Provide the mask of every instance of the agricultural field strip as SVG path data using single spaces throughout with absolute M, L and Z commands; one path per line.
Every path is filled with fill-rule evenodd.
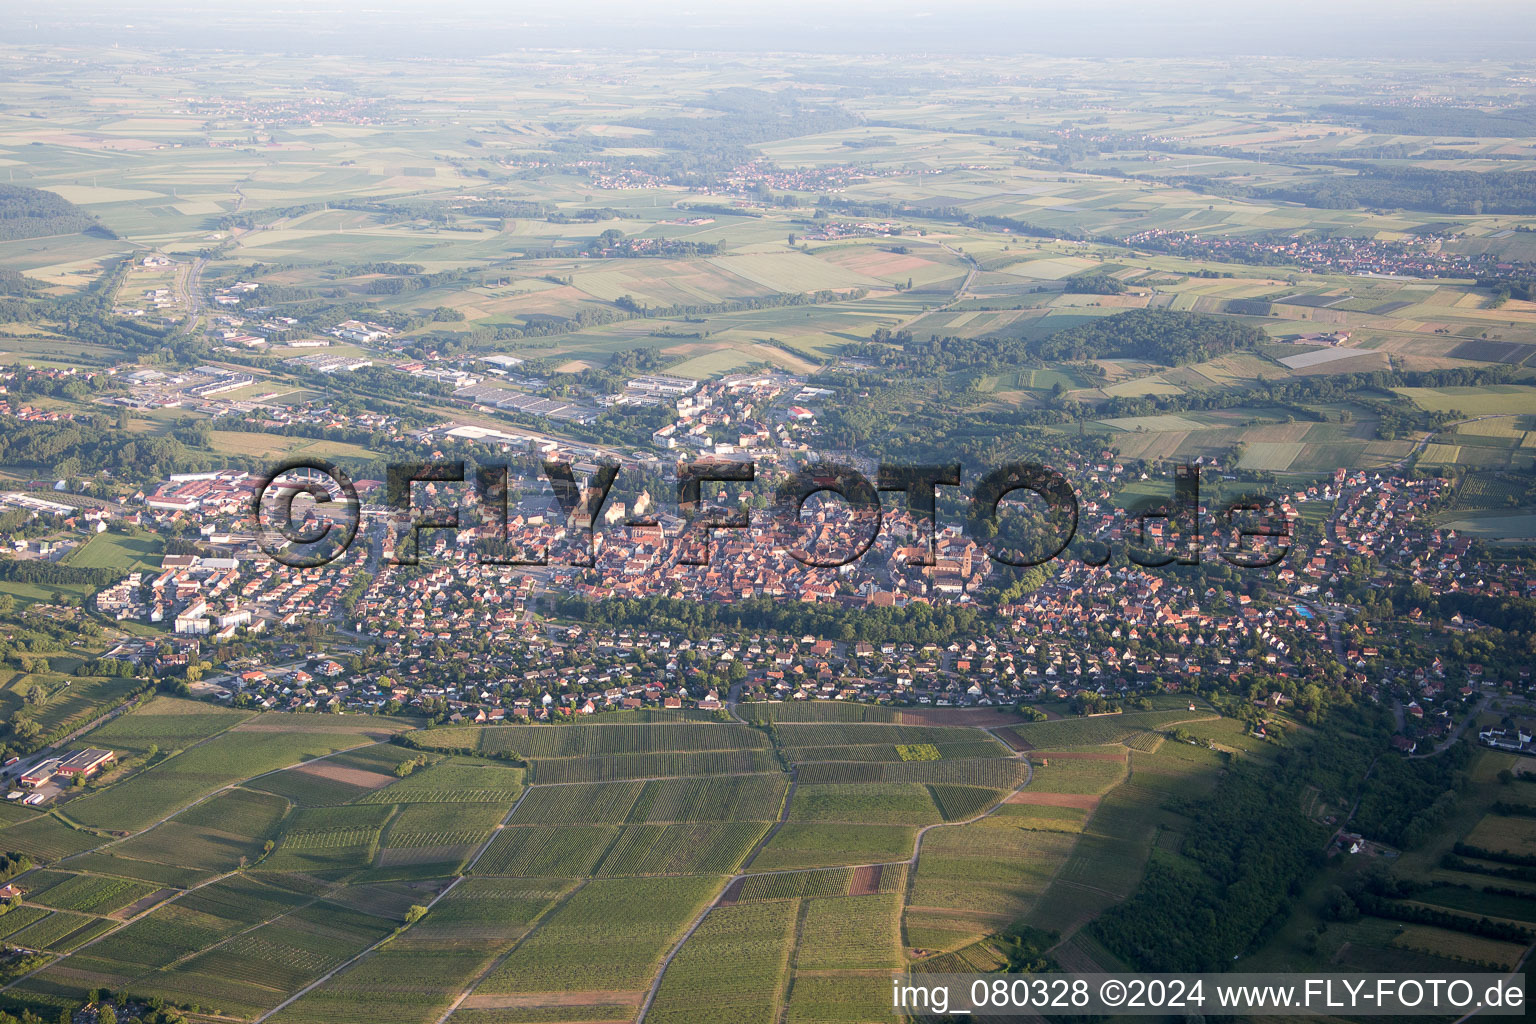
M 296 913 L 338 892 L 340 887 L 321 891 L 303 903 L 284 908 L 270 918 L 254 923 L 205 947 L 195 949 L 180 957 L 146 973 L 148 974 L 172 971 L 187 962 L 214 950 L 239 937 L 270 924 L 287 915 Z M 153 909 L 172 901 L 167 900 Z
M 54 864 L 63 864 L 67 860 L 74 860 L 75 857 L 83 857 L 87 854 L 96 854 L 106 849 L 106 847 L 129 840 L 159 827 L 171 818 L 177 817 L 177 815 L 190 810 L 199 804 L 211 798 L 229 791 L 232 789 L 237 789 L 244 785 L 250 781 L 254 781 L 276 773 L 289 771 L 289 768 L 300 768 L 305 765 L 312 765 L 317 761 L 322 761 L 340 754 L 346 754 L 351 751 L 355 751 L 366 746 L 380 746 L 375 742 L 371 743 L 361 743 L 357 746 L 350 746 L 344 751 L 336 751 L 331 754 L 324 754 L 319 757 L 313 757 L 306 761 L 301 761 L 296 765 L 290 765 L 285 768 L 276 768 L 269 772 L 263 772 L 259 775 L 253 775 L 249 778 L 245 778 L 237 783 L 231 783 L 222 789 L 206 794 L 188 804 L 182 808 L 178 808 L 175 814 L 170 814 L 160 820 L 143 828 L 131 835 L 123 835 L 125 836 L 91 848 L 86 851 L 81 851 L 76 854 L 72 854 L 67 857 L 62 857 Z M 222 881 L 232 875 L 238 874 L 238 872 L 226 872 L 226 874 L 218 875 L 205 881 L 201 881 L 188 889 L 182 889 L 174 895 L 161 901 L 153 906 L 149 906 L 133 917 L 127 918 L 115 927 L 102 932 L 90 940 L 83 943 L 66 953 L 61 953 L 44 964 L 36 970 L 29 970 L 29 972 L 12 979 L 4 986 L 0 986 L 0 992 L 4 992 L 16 984 L 21 983 L 36 973 L 40 972 L 54 966 L 62 961 L 67 960 L 82 950 L 95 945 L 105 938 L 116 933 L 139 920 L 149 914 L 159 910 L 167 904 L 173 903 L 186 895 L 191 894 L 204 886 L 209 886 L 217 881 Z M 199 740 L 201 741 L 185 749 L 192 749 L 192 746 L 198 746 L 198 743 L 206 742 L 206 740 Z M 80 831 L 87 832 L 91 832 L 91 829 L 80 829 Z M 198 950 L 198 953 L 206 952 L 206 950 Z M 230 730 L 236 726 L 229 726 Z M 210 734 L 209 740 L 214 737 Z M 267 925 L 267 920 L 262 922 Z M 228 937 L 233 939 L 233 934 Z M 241 725 L 238 722 L 234 725 Z M 447 892 L 446 888 L 443 892 Z
M 54 957 L 36 969 L 14 979 L 0 987 L 1 993 L 45 969 L 53 966 L 106 938 L 155 911 L 205 886 L 225 879 L 239 872 L 226 872 L 177 892 L 173 895 L 147 908 L 138 915 L 125 919 L 115 926 L 70 951 Z M 100 852 L 108 847 L 143 834 L 163 824 L 172 818 L 216 796 L 271 774 L 312 763 L 365 747 L 380 745 L 376 742 L 370 742 L 264 773 L 226 786 L 214 792 L 209 793 L 156 822 L 133 834 L 112 840 L 99 846 L 60 858 L 55 866 L 77 857 Z M 92 832 L 81 827 L 80 831 Z
M 89 853 L 97 853 L 110 846 L 154 829 L 182 813 L 214 797 L 264 777 L 334 757 L 366 747 L 380 745 L 376 741 L 357 745 L 314 758 L 268 771 L 244 780 L 237 781 L 205 795 L 178 809 L 173 813 L 132 834 L 65 858 L 61 858 L 60 862 Z M 531 785 L 525 787 L 523 792 L 489 836 L 481 844 L 460 875 L 456 876 L 450 884 L 429 902 L 428 910 L 463 880 L 465 876 L 482 857 L 495 837 L 506 825 L 531 790 L 536 787 Z M 639 1020 L 643 1020 L 644 1015 L 653 1000 L 667 966 L 686 941 L 698 928 L 725 890 L 732 883 L 747 873 L 730 877 L 712 903 L 699 915 L 690 928 L 669 953 L 658 971 L 641 1012 Z M 386 936 L 335 968 L 323 977 L 312 983 L 257 1019 L 256 1024 L 259 1024 L 362 958 L 370 954 L 392 936 Z M 94 944 L 139 919 L 144 914 L 140 914 L 95 937 L 77 949 L 53 958 L 35 970 L 17 978 L 0 988 L 3 991 L 47 968 L 53 966 L 77 952 Z M 906 863 L 915 866 L 921 850 L 922 839 L 928 830 L 946 824 L 968 824 L 994 812 L 997 804 L 981 814 L 962 822 L 936 823 L 920 829 L 915 842 L 913 855 Z M 204 886 L 228 878 L 231 872 L 207 880 L 180 892 L 152 908 L 147 909 L 145 913 L 179 899 L 183 896 Z M 796 785 L 792 773 L 791 784 L 786 790 L 778 819 L 775 823 L 775 831 L 787 818 L 791 799 Z M 210 736 L 184 749 L 191 749 L 214 737 Z M 582 783 L 551 783 L 547 786 L 578 785 Z M 1027 785 L 1032 774 L 1032 769 L 1030 775 L 1014 791 Z M 748 862 L 755 856 L 757 848 L 749 853 Z M 776 874 L 782 872 L 758 872 L 757 874 Z M 227 729 L 213 735 L 219 735 Z M 461 994 L 460 1001 L 465 997 Z
M 1033 767 L 1026 754 L 1017 754 L 1029 767 L 1025 780 L 981 813 L 965 820 L 953 822 L 941 822 L 925 826 L 919 829 L 914 842 L 914 851 L 908 862 L 909 870 L 907 881 L 907 888 L 903 901 L 904 907 L 909 905 L 917 883 L 918 865 L 924 838 L 929 831 L 936 828 L 964 826 L 972 824 L 994 814 L 1011 796 L 1027 787 L 1033 779 Z
M 470 996 L 481 983 L 509 958 L 548 920 L 555 916 L 591 879 L 584 878 L 568 892 L 541 914 L 527 931 L 517 939 L 504 951 L 489 962 L 452 1002 L 448 1008 L 438 1019 L 436 1024 L 444 1024 L 466 998 Z
M 489 726 L 443 731 L 443 738 L 459 732 L 473 732 L 475 748 L 482 754 L 514 753 L 530 761 L 563 760 L 601 756 L 616 757 L 675 754 L 684 755 L 747 749 L 768 749 L 768 741 L 754 729 L 695 721 L 602 724 L 570 734 L 562 730 L 552 733 L 542 726 L 509 725 Z M 565 736 L 577 736 L 573 742 L 566 742 Z
M 1161 733 L 1166 729 L 1195 722 L 1206 722 L 1222 718 L 1220 714 L 1207 710 L 1188 712 L 1172 709 L 1165 711 L 1135 712 L 1121 712 L 1076 718 L 1066 718 L 1026 723 L 1008 729 L 1027 743 L 1034 743 L 1025 732 L 1018 731 L 1032 727 L 1060 725 L 1063 732 L 1075 725 L 1087 730 L 1099 726 L 1111 729 L 1117 722 L 1130 721 L 1124 730 Z M 1057 748 L 1112 746 L 1119 745 L 1121 740 L 1101 740 L 1093 736 L 1079 736 L 1070 734 L 1063 738 L 1043 737 L 1041 741 L 1049 744 L 1044 747 L 1035 746 L 1033 750 Z M 1166 716 L 1171 716 L 1145 720 L 1144 716 Z M 1185 716 L 1175 718 L 1174 713 Z
M 502 831 L 523 802 L 533 787 L 530 785 L 526 787 L 503 817 L 501 821 L 492 829 L 490 834 L 481 844 L 474 854 L 467 862 L 458 877 L 462 878 L 470 873 L 497 836 Z
M 77 728 L 53 744 L 56 748 L 65 746 L 81 736 L 105 724 L 130 710 L 137 698 L 133 698 L 120 704 L 93 720 Z
M 905 859 L 859 864 L 842 864 L 827 868 L 793 868 L 773 869 L 762 871 L 744 871 L 732 877 L 730 881 L 741 879 L 759 878 L 793 874 L 799 874 L 821 870 L 832 871 L 856 871 L 861 868 L 911 866 L 916 855 Z M 931 827 L 966 824 L 971 822 L 940 822 Z M 980 820 L 985 814 L 970 821 Z
M 667 968 L 689 939 L 703 923 L 710 911 L 735 881 L 744 875 L 739 874 L 727 879 L 713 901 L 705 907 L 661 962 L 634 1023 L 642 1024 L 653 1003 L 658 992 Z M 744 867 L 749 865 L 788 819 L 792 800 L 798 786 L 797 771 L 792 769 L 790 773 L 790 782 L 785 791 L 777 820 L 748 854 L 743 863 Z M 731 715 L 736 716 L 735 706 L 731 706 Z
M 152 895 L 161 888 L 144 882 L 116 879 L 103 875 L 78 874 L 49 885 L 39 894 L 20 900 L 23 904 L 48 910 L 80 912 L 100 917 L 109 917 Z M 110 901 L 116 893 L 125 890 L 129 893 L 116 907 L 108 906 L 98 909 L 99 905 Z M 82 896 L 68 895 L 61 898 L 59 893 L 66 889 L 73 891 L 81 888 L 85 890 Z M 108 886 L 105 890 L 94 888 L 102 885 Z
M 1062 886 L 1105 897 L 1117 902 L 1123 899 L 1123 895 L 1093 885 L 1076 879 L 1063 877 L 1062 873 L 1070 859 L 1070 855 L 1060 863 L 1042 888 L 1042 895 L 1058 886 Z M 1111 792 L 1121 786 L 1130 784 L 1134 776 L 1133 759 L 1128 758 L 1126 764 L 1126 774 L 1123 780 L 1115 786 L 1111 788 Z M 1052 947 L 1051 952 L 1064 946 L 1076 935 L 1076 929 L 1068 934 L 1064 935 L 1056 945 Z M 1087 832 L 1088 825 L 1096 810 L 1084 822 L 1084 829 L 1078 838 L 1078 843 Z M 1191 721 L 1209 721 L 1213 718 L 1205 717 Z M 909 879 L 909 890 L 915 880 Z M 1103 746 L 1111 746 L 1114 744 L 1103 744 Z
M 728 878 L 714 900 L 706 906 L 663 960 L 654 978 L 634 1024 L 643 1024 L 659 990 L 664 976 L 669 965 L 719 902 L 724 893 L 737 881 L 753 875 L 777 875 L 805 869 L 788 869 L 768 872 L 742 872 Z M 888 862 L 893 864 L 906 863 L 909 867 L 908 892 L 904 896 L 904 904 L 909 901 L 911 888 L 915 883 L 916 871 L 924 836 L 933 828 L 969 825 L 991 815 L 1011 796 L 1028 786 L 1033 777 L 1033 770 L 1031 765 L 1024 781 L 981 813 L 963 821 L 934 823 L 920 828 L 915 838 L 913 853 L 906 861 Z M 787 819 L 789 804 L 797 783 L 793 781 L 786 795 L 780 821 L 775 824 L 775 830 Z M 1029 764 L 1028 757 L 1020 753 L 1015 755 Z M 754 850 L 748 859 L 749 863 L 758 850 Z
M 1118 902 L 1124 898 L 1118 894 L 1077 880 L 1059 877 L 1059 867 L 1058 873 L 1050 878 L 1047 885 L 1062 885 L 1109 898 Z M 1066 866 L 1064 861 L 1062 867 Z
M 152 766 L 147 766 L 140 771 L 132 774 L 127 778 L 132 778 L 155 767 L 171 762 L 189 752 L 217 738 L 222 736 L 239 726 L 251 721 L 257 716 L 257 712 L 234 721 L 225 727 L 200 738 L 184 747 L 178 749 L 163 760 Z M 164 818 L 146 827 L 143 831 L 147 831 L 177 813 L 202 801 L 198 800 L 181 808 Z M 70 826 L 86 831 L 94 831 L 76 822 L 69 820 Z M 111 785 L 118 785 L 128 779 L 116 779 Z M 77 731 L 74 736 L 80 735 L 86 730 L 82 729 Z M 110 717 L 116 717 L 118 712 L 114 712 Z M 94 728 L 97 723 L 93 723 L 89 728 Z M 61 742 L 67 742 L 72 736 Z M 126 703 L 119 710 L 127 707 Z M 211 796 L 215 794 L 207 794 Z
M 252 1024 L 260 1024 L 343 971 L 365 958 L 399 933 L 395 932 L 383 937 L 255 1019 Z M 425 905 L 428 912 L 465 879 L 468 873 L 481 858 L 492 842 L 521 804 L 533 787 L 525 786 L 523 792 L 486 839 L 481 844 L 462 870 L 446 887 Z M 467 991 L 460 996 L 455 1005 L 468 995 Z M 402 931 L 411 926 L 407 925 Z
M 115 926 L 85 942 L 69 952 L 59 954 L 33 970 L 17 977 L 0 987 L 0 992 L 4 992 L 39 973 L 54 966 L 103 940 L 154 912 L 204 887 L 225 880 L 239 872 L 231 871 L 213 877 L 179 892 L 168 898 L 146 909 L 139 914 L 122 921 Z
M 984 731 L 996 741 L 1011 751 L 1017 756 L 1021 752 L 1015 749 L 1014 745 L 1007 740 L 1001 733 L 1006 732 L 1008 727 L 1004 726 L 991 726 L 984 727 Z
M 772 839 L 789 819 L 790 807 L 798 786 L 798 768 L 792 767 L 789 772 L 790 780 L 783 797 L 778 817 L 741 862 L 743 868 L 749 867 L 755 860 L 761 851 Z
M 343 962 L 254 1020 L 251 1024 L 260 1024 L 313 990 L 327 982 L 337 974 L 361 960 L 397 935 L 399 930 L 385 935 L 352 957 Z M 464 875 L 459 875 L 425 905 L 427 912 L 464 880 Z
M 571 786 L 588 786 L 640 782 L 660 782 L 675 781 L 696 778 L 718 778 L 775 774 L 767 771 L 736 771 L 695 774 L 649 776 L 607 780 L 587 780 L 529 783 L 524 790 L 538 788 L 542 789 Z
M 181 814 L 213 798 L 270 775 L 311 764 L 366 747 L 381 745 L 377 740 L 351 747 L 256 775 L 246 779 L 233 782 L 206 794 L 137 831 L 108 841 L 98 846 L 71 854 L 59 859 L 54 866 L 84 855 L 103 852 L 110 847 L 142 835 L 162 825 Z M 177 756 L 227 731 L 227 728 L 178 752 Z M 98 835 L 96 831 L 69 820 L 71 827 L 83 832 Z
M 1516 917 L 1508 917 L 1489 913 L 1477 914 L 1472 911 L 1427 901 L 1409 899 L 1402 901 L 1410 906 L 1427 910 L 1450 913 L 1468 921 L 1474 921 L 1481 917 L 1502 921 L 1521 926 L 1528 926 L 1528 922 Z M 1527 956 L 1531 952 L 1536 952 L 1536 942 L 1528 950 Z
M 804 938 L 805 925 L 811 906 L 811 901 L 803 898 L 797 901 L 793 933 L 788 949 L 788 955 L 782 980 L 777 993 L 779 1019 L 786 1019 L 789 1011 L 788 1004 L 796 977 L 800 969 L 800 955 Z

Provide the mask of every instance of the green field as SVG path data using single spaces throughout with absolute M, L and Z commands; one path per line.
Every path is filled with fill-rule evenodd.
M 580 889 L 486 978 L 480 989 L 487 992 L 558 992 L 568 990 L 606 990 L 629 993 L 647 984 L 664 953 L 719 890 L 719 879 L 704 877 L 654 879 L 597 879 Z
M 770 1024 L 777 1020 L 796 931 L 796 903 L 767 903 L 714 909 L 665 974 L 652 1011 L 658 1021 L 680 1023 L 715 1021 L 722 1012 L 732 1020 Z M 733 965 L 727 994 L 719 992 L 717 967 L 721 962 Z
M 68 553 L 65 559 L 66 564 L 87 568 L 110 568 L 131 571 L 158 569 L 164 549 L 163 540 L 156 535 L 137 535 L 129 536 L 109 531 L 96 535 L 84 544 Z
M 1536 388 L 1520 385 L 1491 385 L 1486 387 L 1400 388 L 1396 392 L 1422 408 L 1439 412 L 1458 412 L 1468 417 L 1476 416 L 1522 414 L 1528 415 L 1536 412 Z
M 1536 513 L 1526 513 L 1511 515 L 1504 515 L 1496 513 L 1488 513 L 1472 516 L 1464 516 L 1446 520 L 1445 527 L 1478 537 L 1492 543 L 1508 542 L 1519 543 L 1536 538 Z
M 885 863 L 907 859 L 911 854 L 916 831 L 913 827 L 897 825 L 854 825 L 789 822 L 779 829 L 751 865 L 758 870 L 790 869 L 844 864 Z
M 1213 717 L 1211 711 L 1192 711 L 1167 710 L 1168 711 L 1133 712 L 1076 719 L 1031 723 L 1013 727 L 1012 731 L 1035 749 L 1054 749 L 1106 744 L 1124 743 L 1138 733 L 1159 729 L 1181 722 Z
M 791 820 L 798 822 L 851 822 L 894 825 L 901 824 L 920 825 L 936 823 L 942 818 L 926 787 L 913 783 L 870 783 L 866 784 L 826 784 L 801 786 L 791 807 Z

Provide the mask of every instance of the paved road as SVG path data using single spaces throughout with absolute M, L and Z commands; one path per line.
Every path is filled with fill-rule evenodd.
M 1473 723 L 1487 708 L 1491 700 L 1491 694 L 1483 694 L 1473 708 L 1467 713 L 1459 724 L 1438 744 L 1431 750 L 1421 753 L 1416 752 L 1408 756 L 1414 759 L 1437 756 L 1450 748 L 1467 730 Z
M 969 268 L 967 275 L 951 300 L 939 309 L 946 309 L 963 300 L 980 268 L 974 258 L 944 243 L 943 248 L 952 254 L 962 259 L 968 264 Z
M 1412 759 L 1419 759 L 1436 756 L 1445 752 L 1457 741 L 1487 708 L 1491 702 L 1492 694 L 1481 695 L 1459 724 L 1453 729 L 1437 744 L 1428 750 L 1407 755 Z M 1396 731 L 1400 733 L 1404 731 L 1406 724 L 1405 710 L 1400 700 L 1394 700 L 1392 708 Z
M 1390 468 L 1400 469 L 1406 466 L 1415 455 L 1421 452 L 1440 434 L 1451 428 L 1467 423 L 1496 418 L 1502 418 L 1509 414 L 1487 414 L 1446 423 L 1442 426 L 1430 432 L 1413 446 L 1410 450 L 1402 459 L 1390 464 Z
M 186 323 L 181 333 L 189 334 L 195 331 L 199 323 L 202 309 L 201 284 L 201 275 L 208 261 L 205 257 L 197 257 L 184 274 L 179 269 L 175 277 L 175 287 L 178 299 L 185 307 L 188 313 Z
M 1278 592 L 1271 592 L 1276 599 L 1301 605 L 1309 609 L 1315 617 L 1321 619 L 1324 623 L 1337 661 L 1348 670 L 1349 667 L 1340 625 L 1344 618 L 1344 614 L 1327 607 Z
M 1526 963 L 1530 958 L 1533 952 L 1536 952 L 1536 942 L 1526 949 L 1518 963 L 1506 974 L 1506 978 L 1512 979 L 1523 972 Z M 1463 1024 L 1481 1012 L 1482 1006 L 1457 1019 L 1453 1024 Z
M 925 309 L 900 321 L 891 328 L 892 332 L 900 331 L 925 316 L 947 310 L 963 300 L 980 268 L 974 258 L 945 243 L 935 243 L 947 252 L 965 261 L 969 268 L 966 276 L 951 298 L 941 305 L 930 309 Z

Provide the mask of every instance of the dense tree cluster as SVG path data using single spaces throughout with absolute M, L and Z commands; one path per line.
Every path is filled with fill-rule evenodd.
M 7 269 L 0 269 L 0 296 L 27 297 L 37 294 L 41 288 L 41 284 L 19 272 Z
M 1125 282 L 1103 271 L 1093 271 L 1070 275 L 1064 282 L 1066 292 L 1076 294 L 1113 295 L 1120 294 L 1127 290 Z
M 724 216 L 754 218 L 761 218 L 762 214 L 758 211 L 747 208 L 721 203 L 684 202 L 678 207 L 691 213 L 715 216 Z
M 760 157 L 751 147 L 757 143 L 837 131 L 857 125 L 860 120 L 837 105 L 803 103 L 794 90 L 767 90 L 733 87 L 714 91 L 695 103 L 707 113 L 672 116 L 634 117 L 623 120 L 624 125 L 647 130 L 646 147 L 663 150 L 663 155 L 632 158 L 625 163 L 640 171 L 657 175 L 674 184 L 691 185 L 714 184 L 720 176 Z M 576 159 L 591 158 L 579 145 L 569 156 Z
M 1458 841 L 1453 848 L 1453 853 L 1458 856 L 1478 858 L 1484 860 L 1510 864 L 1528 868 L 1536 868 L 1536 855 L 1517 853 L 1505 850 L 1495 850 Z
M 466 738 L 471 741 L 460 746 L 443 743 L 434 739 L 424 741 L 418 736 L 408 733 L 397 733 L 390 738 L 390 742 L 409 749 L 428 751 L 434 755 L 453 754 L 505 761 L 521 766 L 526 766 L 527 762 L 515 752 L 506 750 L 478 751 L 477 737 L 472 734 Z M 404 777 L 412 773 L 416 768 L 426 765 L 430 759 L 424 756 L 400 761 L 392 771 L 398 776 Z
M 1530 817 L 1536 817 L 1536 806 L 1498 801 L 1491 808 L 1494 813 L 1505 816 Z
M 552 203 L 537 201 L 497 198 L 493 199 L 481 199 L 455 208 L 465 216 L 510 219 L 539 219 L 548 217 L 555 213 L 556 208 Z
M 1289 914 L 1291 902 L 1318 865 L 1327 830 L 1300 812 L 1300 793 L 1315 788 L 1331 806 L 1358 806 L 1351 825 L 1374 837 L 1410 848 L 1443 832 L 1443 822 L 1455 805 L 1469 751 L 1457 746 L 1438 758 L 1409 759 L 1382 757 L 1379 750 L 1392 729 L 1390 714 L 1357 706 L 1346 724 L 1339 716 L 1317 716 L 1318 729 L 1297 746 L 1283 750 L 1273 765 L 1261 770 L 1239 763 L 1209 796 L 1176 808 L 1192 819 L 1178 857 L 1154 857 L 1137 892 L 1089 926 L 1097 938 L 1118 955 L 1140 968 L 1154 970 L 1213 970 L 1263 941 Z
M 1536 106 L 1524 106 L 1488 111 L 1473 107 L 1431 106 L 1398 106 L 1342 103 L 1323 105 L 1317 108 L 1321 113 L 1356 124 L 1368 132 L 1389 134 L 1469 138 L 1525 138 L 1536 135 Z
M 958 207 L 943 207 L 862 200 L 852 200 L 823 195 L 817 203 L 818 217 L 822 214 L 856 218 L 931 220 L 996 231 L 1003 231 L 1020 236 L 1080 240 L 1088 238 L 1081 230 L 1068 227 L 1045 227 L 1012 217 L 993 214 L 977 215 Z
M 875 329 L 868 342 L 851 345 L 846 351 L 852 358 L 884 368 L 897 369 L 916 374 L 929 375 L 970 368 L 992 373 L 1007 366 L 1020 365 L 1029 358 L 1029 351 L 1018 339 L 966 337 L 930 335 L 926 341 L 917 339 L 909 330 L 894 331 L 880 327 Z
M 1098 407 L 1098 415 L 1119 417 L 1261 405 L 1271 405 L 1286 409 L 1299 418 L 1320 420 L 1321 414 L 1306 407 L 1304 403 L 1323 404 L 1359 400 L 1364 395 L 1392 406 L 1392 420 L 1400 429 L 1410 425 L 1426 430 L 1457 416 L 1424 412 L 1404 406 L 1394 388 L 1474 387 L 1508 382 L 1514 374 L 1508 365 L 1480 367 L 1459 367 L 1442 370 L 1406 372 L 1389 371 L 1320 375 L 1288 379 L 1262 379 L 1248 388 L 1207 389 L 1193 390 L 1178 394 L 1116 397 Z
M 365 290 L 372 295 L 396 295 L 436 288 L 450 288 L 467 287 L 478 282 L 478 277 L 467 270 L 456 269 L 430 274 L 418 272 L 379 277 L 369 282 Z M 275 301 L 269 293 L 261 298 L 266 304 Z
M 768 630 L 794 636 L 809 634 L 830 639 L 850 641 L 943 642 L 976 629 L 984 614 L 974 606 L 934 606 L 918 603 L 903 609 L 850 610 L 838 606 L 797 602 L 785 603 L 766 596 L 728 604 L 676 600 L 667 598 L 616 599 L 592 602 L 573 597 L 557 600 L 557 614 L 574 620 L 605 625 L 675 630 L 695 637 L 723 629 Z
M 100 226 L 94 217 L 55 193 L 43 190 L 9 184 L 0 184 L 0 241 L 78 233 L 90 230 L 116 237 Z
M 29 468 L 64 478 L 92 476 L 105 468 L 121 479 L 149 481 L 162 480 L 172 473 L 200 471 L 212 468 L 211 459 L 191 451 L 174 436 L 126 438 L 106 422 L 106 417 L 93 417 L 91 421 L 26 422 L 0 416 L 0 463 Z
M 1321 828 L 1301 815 L 1298 802 L 1276 799 L 1276 783 L 1284 784 L 1296 769 L 1277 773 L 1240 769 L 1222 778 L 1213 796 L 1187 809 L 1191 819 L 1179 859 L 1154 858 L 1138 891 L 1128 900 L 1110 909 L 1090 926 L 1096 938 L 1116 954 L 1139 968 L 1162 971 L 1212 971 L 1253 945 L 1284 916 L 1308 873 L 1315 867 L 1323 839 Z
M 1400 208 L 1455 214 L 1536 214 L 1536 171 L 1457 171 L 1412 167 L 1383 167 L 1360 165 L 1358 174 L 1332 176 L 1260 191 L 1257 195 L 1268 200 L 1294 202 L 1321 209 Z
M 1480 860 L 1467 859 L 1455 853 L 1446 853 L 1441 857 L 1440 866 L 1448 870 L 1485 875 L 1485 876 L 1529 882 L 1536 882 L 1536 867 L 1524 866 L 1496 866 Z
M 1268 338 L 1261 330 L 1239 321 L 1202 314 L 1160 309 L 1134 309 L 1068 328 L 1038 343 L 1035 349 L 1040 358 L 1050 361 L 1068 359 L 1133 358 L 1166 365 L 1179 365 L 1204 361 L 1237 349 L 1252 349 Z
M 30 869 L 34 866 L 32 861 L 26 853 L 8 852 L 0 852 L 0 882 L 6 881 Z
M 1497 307 L 1512 298 L 1522 301 L 1531 301 L 1536 294 L 1536 281 L 1512 277 L 1507 278 L 1495 277 L 1481 277 L 1476 280 L 1477 287 L 1489 289 L 1492 293 L 1492 306 Z
M 1430 925 L 1497 940 L 1528 944 L 1536 933 L 1525 927 L 1506 921 L 1493 921 L 1486 917 L 1474 918 L 1458 913 L 1426 906 L 1386 899 L 1364 890 L 1354 895 L 1352 900 L 1364 914 L 1385 919 Z
M 122 577 L 121 571 L 110 567 L 86 567 L 66 565 L 57 562 L 37 560 L 20 560 L 0 558 L 0 579 L 26 583 L 53 585 L 85 585 L 93 587 L 103 587 L 115 582 Z
M 1013 366 L 1112 358 L 1134 358 L 1171 366 L 1201 361 L 1238 349 L 1251 349 L 1267 339 L 1262 331 L 1234 319 L 1160 309 L 1135 309 L 1074 326 L 1043 339 L 1020 336 L 957 337 L 932 335 L 924 342 L 908 332 L 877 328 L 868 343 L 850 347 L 849 354 L 858 360 L 921 374 L 974 370 L 991 373 Z
M 611 207 L 585 208 L 567 211 L 553 211 L 547 214 L 545 218 L 549 223 L 563 224 L 586 223 L 596 223 L 611 220 L 620 219 L 626 216 L 625 212 Z
M 1441 833 L 1443 826 L 1459 803 L 1460 776 L 1469 758 L 1468 747 L 1457 745 L 1438 757 L 1417 759 L 1383 758 L 1377 760 L 1368 784 L 1361 788 L 1353 823 L 1362 831 L 1393 845 L 1412 848 Z M 1351 775 L 1331 775 L 1334 794 L 1344 796 L 1355 773 L 1363 773 L 1370 765 L 1354 755 L 1340 755 L 1349 758 L 1352 764 Z

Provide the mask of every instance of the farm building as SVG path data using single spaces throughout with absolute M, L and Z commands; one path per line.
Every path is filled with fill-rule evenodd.
M 75 753 L 58 765 L 56 773 L 61 776 L 71 777 L 80 776 L 89 778 L 115 759 L 114 751 L 94 748 L 90 748 Z
M 60 759 L 49 759 L 39 763 L 29 771 L 21 776 L 19 780 L 23 786 L 33 787 L 43 784 L 53 777 L 61 763 Z

